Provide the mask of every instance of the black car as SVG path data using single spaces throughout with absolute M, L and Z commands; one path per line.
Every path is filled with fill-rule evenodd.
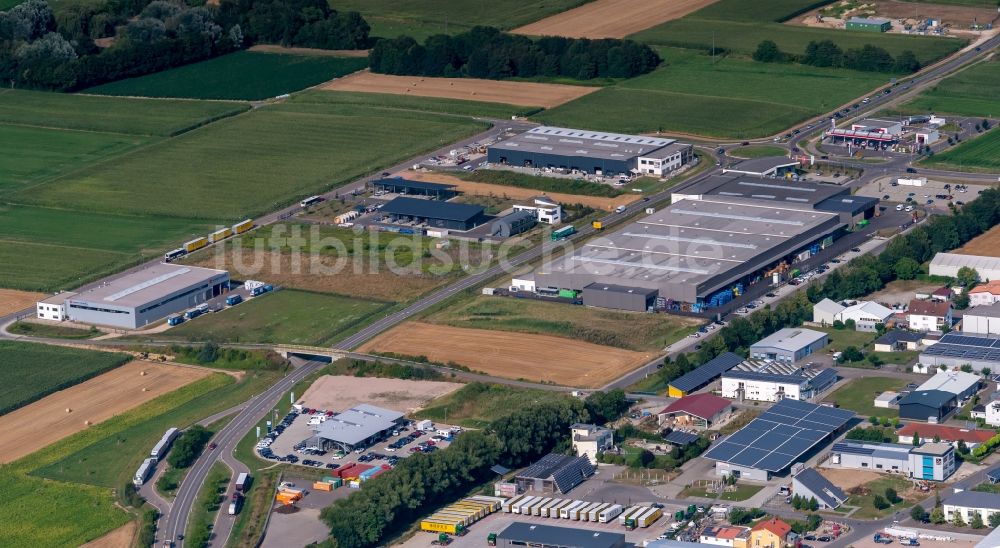
M 917 171 L 915 168 L 909 167 L 905 169 L 906 173 L 917 173 Z
M 832 537 L 826 536 L 821 536 L 816 539 L 816 540 L 822 542 L 829 542 L 833 540 Z
M 849 250 L 856 253 L 861 252 L 861 249 L 857 247 L 854 247 Z
M 804 536 L 804 540 L 812 541 L 816 540 L 816 536 L 811 534 Z
M 333 463 L 328 463 L 327 465 L 326 463 L 326 468 L 333 470 L 339 468 L 340 466 L 339 464 Z
M 770 292 L 765 295 L 765 296 L 769 298 L 773 298 L 776 297 L 776 294 L 772 292 Z

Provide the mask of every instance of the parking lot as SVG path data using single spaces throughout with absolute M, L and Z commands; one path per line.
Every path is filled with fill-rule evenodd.
M 858 195 L 878 198 L 894 209 L 896 204 L 942 208 L 946 208 L 949 201 L 953 202 L 957 205 L 970 202 L 977 197 L 986 187 L 974 185 L 958 185 L 929 180 L 923 186 L 893 185 L 899 177 L 884 177 L 876 180 L 860 188 L 857 193 Z M 919 172 L 915 174 L 906 174 L 904 178 L 920 178 Z
M 431 452 L 448 447 L 451 441 L 448 437 L 432 432 L 423 432 L 415 430 L 413 421 L 402 427 L 387 439 L 366 448 L 348 454 L 334 451 L 323 451 L 307 446 L 306 441 L 313 436 L 313 426 L 309 422 L 318 423 L 320 417 L 335 414 L 332 410 L 309 409 L 312 413 L 305 412 L 301 413 L 291 412 L 274 426 L 274 431 L 258 442 L 257 451 L 262 458 L 316 468 L 336 469 L 354 462 L 394 466 L 399 459 L 420 452 Z M 451 430 L 451 426 L 435 425 L 435 430 Z

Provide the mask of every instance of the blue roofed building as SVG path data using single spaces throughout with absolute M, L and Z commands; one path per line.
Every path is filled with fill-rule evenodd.
M 469 230 L 486 222 L 489 218 L 484 212 L 484 208 L 478 205 L 444 202 L 435 200 L 404 197 L 398 197 L 384 204 L 380 211 L 385 216 L 390 224 L 413 224 L 419 227 L 436 228 L 463 231 Z
M 682 397 L 690 394 L 717 379 L 725 372 L 740 364 L 744 359 L 740 356 L 731 352 L 726 352 L 670 382 L 668 386 L 668 397 Z

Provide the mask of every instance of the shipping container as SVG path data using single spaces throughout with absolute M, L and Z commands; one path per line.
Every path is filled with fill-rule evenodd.
M 179 434 L 179 428 L 169 428 L 164 434 L 151 451 L 149 456 L 156 462 L 165 457 L 173 442 Z
M 622 505 L 617 504 L 613 504 L 613 505 L 601 511 L 598 516 L 598 523 L 608 523 L 613 522 L 614 519 L 624 511 Z
M 230 237 L 233 233 L 231 228 L 224 228 L 211 233 L 208 237 L 210 243 L 215 243 Z
M 521 506 L 520 510 L 520 514 L 525 515 L 532 515 L 534 507 L 542 503 L 545 497 L 536 497 L 533 500 Z
M 642 506 L 630 506 L 618 516 L 618 521 L 620 525 L 624 526 L 627 519 L 635 517 L 645 511 L 646 507 Z
M 539 516 L 541 511 L 541 508 L 547 505 L 553 501 L 553 498 L 549 497 L 544 497 L 530 507 L 530 515 Z
M 613 505 L 612 503 L 605 503 L 592 509 L 588 512 L 587 521 L 592 522 L 598 522 L 599 516 L 601 512 Z
M 572 510 L 570 513 L 569 519 L 574 521 L 578 521 L 585 518 L 582 518 L 590 508 L 596 504 L 591 502 L 585 502 L 582 505 Z
M 246 232 L 253 228 L 254 224 L 252 219 L 247 219 L 236 224 L 232 226 L 233 233 L 237 234 L 241 234 Z
M 446 509 L 451 509 L 470 512 L 474 516 L 476 520 L 481 519 L 487 515 L 486 509 L 481 506 L 459 502 L 448 506 Z
M 313 489 L 320 491 L 332 491 L 333 487 L 331 483 L 323 482 L 313 482 Z
M 235 485 L 235 490 L 242 492 L 246 492 L 250 486 L 251 478 L 250 474 L 246 473 L 240 473 L 237 478 Z
M 560 289 L 558 293 L 559 297 L 574 299 L 577 297 L 577 291 L 570 289 Z
M 192 240 L 185 243 L 183 247 L 186 253 L 190 253 L 204 247 L 208 244 L 208 239 L 205 237 L 201 237 Z
M 559 517 L 562 519 L 570 519 L 570 514 L 577 508 L 585 503 L 582 501 L 573 501 L 572 503 L 560 509 L 560 513 Z
M 468 514 L 442 510 L 431 516 L 431 519 L 444 519 L 457 522 L 467 526 L 475 521 L 473 517 Z

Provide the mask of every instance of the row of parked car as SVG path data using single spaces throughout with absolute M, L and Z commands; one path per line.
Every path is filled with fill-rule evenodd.
M 273 427 L 272 431 L 265 435 L 256 445 L 256 450 L 259 455 L 264 458 L 281 462 L 286 462 L 295 463 L 299 461 L 298 457 L 291 454 L 283 456 L 276 455 L 270 448 L 271 445 L 277 438 L 294 420 L 298 415 L 297 411 L 292 410 L 277 424 Z

